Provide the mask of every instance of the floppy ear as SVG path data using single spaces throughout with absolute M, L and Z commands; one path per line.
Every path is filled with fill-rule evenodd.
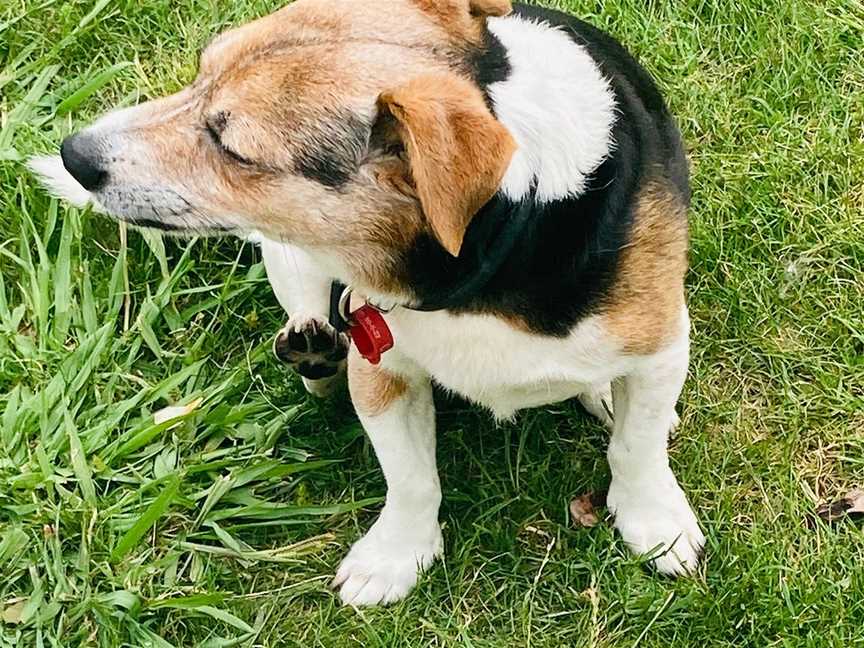
M 414 0 L 414 3 L 429 14 L 441 17 L 458 13 L 469 14 L 477 17 L 486 16 L 505 16 L 512 12 L 512 0 Z
M 394 120 L 396 134 L 404 146 L 410 168 L 402 170 L 408 177 L 402 179 L 419 200 L 430 228 L 445 249 L 454 256 L 458 256 L 467 227 L 475 214 L 496 192 L 516 149 L 516 143 L 503 125 L 495 119 L 485 102 L 482 94 L 472 83 L 456 75 L 434 74 L 419 77 L 396 89 L 383 93 L 379 99 L 379 121 Z
M 414 4 L 429 17 L 434 20 L 447 30 L 454 38 L 476 41 L 482 37 L 482 27 L 486 17 L 495 17 L 509 15 L 512 11 L 512 2 L 508 0 L 413 0 Z
M 511 0 L 469 0 L 469 7 L 472 14 L 476 16 L 506 16 L 512 12 L 512 4 Z

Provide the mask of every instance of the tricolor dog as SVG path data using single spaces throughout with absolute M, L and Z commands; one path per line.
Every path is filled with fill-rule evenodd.
M 334 581 L 344 602 L 357 605 L 387 603 L 404 598 L 444 548 L 438 518 L 441 491 L 436 468 L 433 382 L 486 408 L 500 420 L 522 409 L 575 398 L 610 428 L 608 505 L 623 540 L 636 553 L 652 552 L 658 571 L 678 575 L 695 570 L 705 538 L 669 465 L 666 440 L 677 421 L 675 408 L 688 368 L 688 317 L 684 294 L 687 248 L 688 168 L 678 130 L 650 76 L 611 37 L 568 15 L 502 0 L 298 0 L 274 14 L 219 36 L 205 49 L 196 81 L 174 95 L 110 114 L 62 143 L 62 157 L 35 159 L 32 165 L 58 194 L 134 225 L 167 231 L 259 236 L 271 284 L 291 319 L 276 341 L 277 352 L 296 366 L 311 392 L 324 392 L 346 363 L 351 397 L 385 474 L 388 491 L 381 515 L 343 560 Z M 335 326 L 347 319 L 355 344 Z M 333 292 L 334 282 L 351 287 Z

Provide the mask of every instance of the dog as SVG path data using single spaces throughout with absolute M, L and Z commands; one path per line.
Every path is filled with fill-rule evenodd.
M 274 292 L 291 317 L 276 341 L 277 354 L 293 364 L 312 393 L 327 393 L 347 365 L 350 396 L 383 470 L 388 494 L 378 519 L 342 561 L 333 583 L 346 605 L 387 604 L 404 598 L 442 551 L 433 382 L 486 408 L 499 420 L 511 419 L 518 410 L 576 398 L 610 429 L 608 507 L 624 542 L 637 554 L 649 554 L 659 573 L 678 575 L 696 570 L 706 538 L 668 462 L 667 444 L 688 367 L 689 326 L 684 287 L 688 248 L 689 168 L 679 132 L 652 78 L 613 38 L 570 15 L 502 0 L 298 0 L 275 13 L 219 36 L 205 48 L 196 80 L 174 95 L 110 114 L 62 143 L 61 155 L 33 160 L 32 167 L 55 193 L 78 204 L 88 204 L 131 225 L 179 233 L 257 235 Z

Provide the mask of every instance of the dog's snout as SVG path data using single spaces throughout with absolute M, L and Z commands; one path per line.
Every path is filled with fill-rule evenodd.
M 71 136 L 64 141 L 61 147 L 61 155 L 63 163 L 66 169 L 82 187 L 89 191 L 95 191 L 105 184 L 108 178 L 108 173 L 102 165 L 99 152 L 92 137 L 80 134 Z

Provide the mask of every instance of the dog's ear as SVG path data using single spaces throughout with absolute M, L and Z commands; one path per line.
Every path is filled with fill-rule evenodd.
M 442 16 L 455 13 L 470 14 L 476 17 L 489 16 L 501 17 L 512 13 L 512 0 L 412 0 L 422 9 L 428 13 L 434 15 Z
M 399 140 L 406 153 L 408 164 L 400 169 L 388 170 L 390 185 L 404 193 L 416 196 L 432 231 L 445 249 L 454 256 L 458 256 L 466 230 L 473 216 L 496 192 L 516 150 L 516 143 L 505 127 L 495 119 L 485 102 L 482 94 L 472 83 L 455 75 L 436 74 L 421 76 L 402 86 L 382 94 L 378 102 L 380 127 Z
M 511 0 L 469 0 L 469 8 L 472 14 L 476 16 L 497 16 L 495 17 L 506 16 L 512 12 L 512 4 Z
M 512 2 L 508 0 L 411 0 L 424 14 L 445 28 L 452 37 L 461 40 L 477 41 L 481 39 L 483 32 L 482 26 L 485 22 L 485 18 L 505 16 L 512 12 Z

